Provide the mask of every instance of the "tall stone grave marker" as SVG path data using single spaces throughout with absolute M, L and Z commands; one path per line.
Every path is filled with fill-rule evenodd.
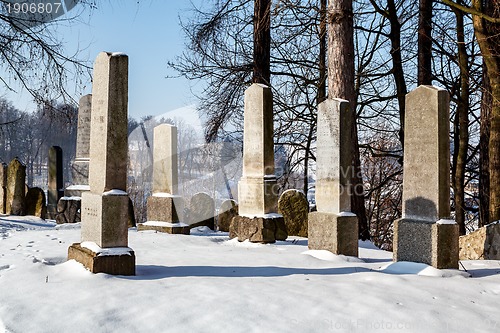
M 230 238 L 237 237 L 240 242 L 248 239 L 252 242 L 259 242 L 268 243 L 286 239 L 287 235 L 283 217 L 277 213 L 277 205 L 278 197 L 274 163 L 273 120 L 273 102 L 271 89 L 267 86 L 254 83 L 245 91 L 243 162 L 243 175 L 238 184 L 239 215 L 233 218 L 232 225 L 230 229 Z
M 309 213 L 308 220 L 308 245 L 310 249 L 327 250 L 335 254 L 358 256 L 358 221 L 356 215 L 351 212 L 350 202 L 351 198 L 351 186 L 350 181 L 353 170 L 352 164 L 351 129 L 351 111 L 348 101 L 334 98 L 330 98 L 318 105 L 317 153 L 316 196 L 317 211 Z
M 7 168 L 6 208 L 6 214 L 11 215 L 25 215 L 25 201 L 26 187 L 25 183 L 26 177 L 26 166 L 20 162 L 17 158 L 14 158 L 9 164 Z
M 89 190 L 89 172 L 90 150 L 91 119 L 92 99 L 92 94 L 87 94 L 89 95 L 82 96 L 79 101 L 77 138 L 76 147 L 76 157 L 71 167 L 72 181 L 72 185 L 67 187 L 65 190 L 65 196 L 81 196 L 81 193 Z
M 138 230 L 154 230 L 174 234 L 190 234 L 190 229 L 188 225 L 181 222 L 184 205 L 183 198 L 178 195 L 178 166 L 177 143 L 177 128 L 169 124 L 160 124 L 154 128 L 153 165 L 153 195 L 147 199 L 147 222 L 138 224 Z
M 7 166 L 4 162 L 0 163 L 0 214 L 6 214 L 6 196 L 7 176 Z
M 48 160 L 48 199 L 47 210 L 48 218 L 55 220 L 57 213 L 57 206 L 59 199 L 63 196 L 64 192 L 63 187 L 63 170 L 62 151 L 61 147 L 57 146 L 53 146 L 49 149 Z
M 128 195 L 126 191 L 127 179 L 127 156 L 128 152 L 127 123 L 128 83 L 128 56 L 121 53 L 109 53 L 103 52 L 98 55 L 94 64 L 94 72 L 90 146 L 90 157 L 89 176 L 90 192 L 82 192 L 82 243 L 73 244 L 68 251 L 68 258 L 77 260 L 94 273 L 102 272 L 119 275 L 135 275 L 135 255 L 133 250 L 128 247 Z
M 458 226 L 450 217 L 450 155 L 449 132 L 449 95 L 445 90 L 432 86 L 420 86 L 406 96 L 405 133 L 405 139 L 403 179 L 403 207 L 402 218 L 394 222 L 394 234 L 393 255 L 395 261 L 409 261 L 425 263 L 438 268 L 458 268 Z

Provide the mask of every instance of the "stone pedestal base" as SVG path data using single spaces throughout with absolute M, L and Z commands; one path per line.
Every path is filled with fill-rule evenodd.
M 82 225 L 81 232 L 83 240 L 94 242 L 99 246 L 103 248 L 126 247 L 128 243 L 128 232 L 129 198 L 126 194 L 100 194 L 89 192 L 82 193 L 81 213 Z
M 116 254 L 100 252 L 95 252 L 87 248 L 81 246 L 80 243 L 75 243 L 68 248 L 68 261 L 73 259 L 80 263 L 90 271 L 93 273 L 105 273 L 113 275 L 135 275 L 135 253 L 131 249 L 125 253 Z
M 282 216 L 278 214 L 267 214 L 262 217 L 256 217 L 236 216 L 232 219 L 229 231 L 229 238 L 238 238 L 238 241 L 244 241 L 248 239 L 250 242 L 267 243 L 273 243 L 277 240 L 284 240 L 288 237 L 284 220 Z
M 154 230 L 160 232 L 172 234 L 179 234 L 190 235 L 190 226 L 186 224 L 178 222 L 179 223 L 159 222 L 150 221 L 145 223 L 139 223 L 137 229 L 139 231 L 150 230 Z
M 163 221 L 165 222 L 176 223 L 183 219 L 182 213 L 184 208 L 184 201 L 182 197 L 173 195 L 158 196 L 152 195 L 147 200 L 147 217 L 148 221 Z
M 427 264 L 439 269 L 458 269 L 459 241 L 459 229 L 457 224 L 445 224 L 422 221 L 407 219 L 399 219 L 394 222 L 394 231 L 393 254 L 394 261 L 407 261 L 423 263 Z
M 350 256 L 358 256 L 358 219 L 354 214 L 344 215 L 338 215 L 333 213 L 317 212 L 313 212 L 308 214 L 308 247 L 312 250 L 327 250 L 335 254 Z

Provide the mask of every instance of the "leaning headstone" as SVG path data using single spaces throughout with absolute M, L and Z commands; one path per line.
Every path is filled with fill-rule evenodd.
M 4 162 L 0 163 L 0 214 L 6 214 L 6 196 L 7 190 L 6 192 L 7 180 L 7 166 Z
M 174 234 L 190 234 L 190 230 L 189 225 L 182 223 L 183 217 L 184 202 L 182 197 L 178 195 L 178 168 L 177 145 L 177 127 L 167 124 L 162 124 L 154 127 L 153 166 L 153 194 L 147 200 L 147 222 L 138 224 L 138 230 L 154 230 Z
M 53 146 L 49 149 L 48 160 L 48 201 L 47 208 L 48 218 L 55 220 L 57 213 L 57 206 L 59 199 L 63 196 L 64 192 L 63 185 L 63 170 L 62 151 L 61 147 L 57 146 Z
M 25 215 L 25 194 L 26 166 L 21 163 L 16 157 L 9 164 L 7 168 L 7 178 L 6 201 L 6 214 L 11 215 Z
M 56 223 L 59 224 L 70 223 L 74 223 L 81 222 L 81 197 L 62 197 L 59 201 L 57 207 Z
M 238 215 L 238 205 L 236 201 L 231 199 L 223 201 L 219 209 L 217 221 L 218 225 L 218 230 L 220 231 L 229 232 L 232 219 Z
M 94 73 L 90 147 L 90 157 L 89 176 L 90 192 L 82 192 L 82 242 L 72 245 L 68 251 L 68 259 L 74 259 L 81 263 L 93 273 L 101 272 L 118 275 L 135 275 L 135 255 L 133 250 L 128 247 L 128 206 L 129 198 L 126 191 L 127 183 L 127 160 L 128 148 L 127 131 L 128 77 L 128 56 L 121 53 L 109 53 L 103 52 L 98 55 L 94 65 Z
M 201 226 L 206 226 L 213 230 L 215 229 L 214 223 L 215 221 L 215 206 L 214 201 L 210 195 L 206 193 L 200 192 L 193 195 L 190 201 L 189 218 L 189 224 L 190 228 L 193 228 Z
M 44 219 L 47 217 L 47 210 L 46 199 L 44 191 L 41 188 L 35 187 L 34 188 L 30 188 L 27 192 L 25 200 L 26 206 L 26 215 L 35 216 Z
M 500 260 L 500 223 L 498 220 L 497 222 L 491 223 L 476 230 L 468 235 L 460 236 L 459 241 L 459 260 Z
M 292 236 L 308 237 L 308 222 L 309 204 L 305 195 L 300 190 L 290 189 L 282 193 L 278 201 L 278 211 L 284 218 L 288 236 Z
M 229 238 L 236 238 L 240 241 L 248 240 L 252 242 L 271 243 L 277 240 L 285 240 L 287 236 L 283 217 L 277 213 L 278 189 L 275 173 L 274 160 L 273 121 L 273 99 L 270 87 L 254 83 L 245 91 L 244 104 L 243 173 L 242 177 L 238 184 L 239 215 L 233 219 Z
M 90 150 L 91 115 L 92 103 L 92 95 L 90 94 L 81 97 L 79 103 L 77 137 L 75 159 L 71 166 L 72 184 L 65 189 L 64 196 L 81 196 L 81 193 L 89 190 L 89 172 Z
M 356 215 L 351 212 L 351 186 L 350 181 L 352 174 L 352 163 L 351 112 L 348 100 L 330 98 L 318 105 L 317 152 L 317 167 L 315 196 L 317 211 L 309 213 L 308 220 L 308 248 L 316 250 L 327 250 L 335 254 L 358 256 L 358 221 Z
M 395 261 L 410 261 L 428 264 L 438 268 L 458 268 L 458 225 L 450 217 L 450 154 L 449 131 L 449 95 L 445 90 L 432 86 L 420 86 L 406 96 L 404 164 L 403 173 L 403 197 L 402 218 L 395 221 L 394 228 L 393 256 Z

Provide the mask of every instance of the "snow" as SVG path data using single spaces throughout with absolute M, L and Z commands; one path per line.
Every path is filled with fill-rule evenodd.
M 113 189 L 102 193 L 103 196 L 112 196 L 110 195 L 123 196 L 127 195 L 129 194 L 125 191 L 117 189 Z
M 81 197 L 77 196 L 64 196 L 62 197 L 61 198 L 61 199 L 71 201 L 81 201 Z
M 71 185 L 67 187 L 66 190 L 70 190 L 85 191 L 90 191 L 90 185 Z
M 157 192 L 152 194 L 154 195 L 152 196 L 157 197 L 179 197 L 181 196 L 175 195 L 173 195 L 169 193 L 163 192 Z
M 99 256 L 103 256 L 124 255 L 131 255 L 130 251 L 134 251 L 130 248 L 126 247 L 102 248 L 99 246 L 94 242 L 90 242 L 86 241 L 81 243 L 81 247 L 87 248 L 95 253 Z
M 357 215 L 351 212 L 346 212 L 344 211 L 339 213 L 336 215 L 342 217 L 342 216 L 347 217 L 354 217 Z
M 68 246 L 80 240 L 80 224 L 58 225 L 32 217 L 13 217 L 0 215 L 0 332 L 255 332 L 497 332 L 500 325 L 498 310 L 500 306 L 500 261 L 461 261 L 465 270 L 440 270 L 421 264 L 392 261 L 392 253 L 380 250 L 368 242 L 359 242 L 359 258 L 334 255 L 326 251 L 312 251 L 307 249 L 307 238 L 294 237 L 272 244 L 257 244 L 228 239 L 227 233 L 214 232 L 206 228 L 193 228 L 191 236 L 129 230 L 129 245 L 136 253 L 137 276 L 113 276 L 101 273 L 93 275 L 75 261 L 66 261 Z
M 250 218 L 279 218 L 284 217 L 280 214 L 276 213 L 266 213 L 264 214 L 239 214 L 240 216 L 244 216 Z
M 148 226 L 172 227 L 177 227 L 181 226 L 182 227 L 186 227 L 190 225 L 181 222 L 173 223 L 161 221 L 148 221 L 141 224 Z
M 438 224 L 456 224 L 456 221 L 452 219 L 441 219 L 436 222 Z

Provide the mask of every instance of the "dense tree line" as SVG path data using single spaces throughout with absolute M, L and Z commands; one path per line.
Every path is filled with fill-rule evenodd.
M 45 187 L 47 180 L 47 164 L 49 148 L 54 145 L 60 146 L 63 150 L 64 172 L 65 181 L 70 181 L 70 163 L 75 158 L 77 121 L 77 110 L 74 106 L 62 104 L 47 105 L 38 109 L 34 112 L 26 112 L 16 109 L 9 101 L 0 98 L 0 162 L 8 164 L 13 158 L 18 157 L 27 167 L 27 185 L 32 186 L 38 186 Z
M 356 0 L 342 3 L 346 9 L 351 2 L 354 33 L 354 70 L 353 97 L 349 99 L 356 111 L 357 152 L 366 217 L 370 227 L 370 236 L 380 245 L 391 246 L 392 221 L 400 216 L 404 138 L 405 95 L 419 84 L 433 84 L 444 87 L 451 95 L 450 138 L 452 142 L 452 183 L 454 216 L 459 224 L 462 234 L 496 219 L 500 208 L 497 202 L 500 189 L 497 164 L 498 154 L 496 115 L 498 76 L 500 15 L 500 1 L 402 0 Z M 286 147 L 289 167 L 282 180 L 283 189 L 299 184 L 285 181 L 292 175 L 303 174 L 302 190 L 309 190 L 310 175 L 314 172 L 317 104 L 324 99 L 327 86 L 329 93 L 342 95 L 346 90 L 344 78 L 326 78 L 326 20 L 341 20 L 338 10 L 339 1 L 313 0 L 285 0 L 270 2 L 271 28 L 270 82 L 275 100 L 275 144 Z M 169 64 L 187 78 L 208 81 L 200 98 L 200 109 L 209 117 L 206 138 L 210 142 L 229 135 L 241 140 L 242 125 L 243 93 L 251 81 L 254 60 L 252 56 L 253 44 L 252 16 L 255 0 L 222 0 L 192 10 L 192 15 L 182 20 L 187 39 L 186 52 Z M 481 180 L 481 192 L 476 184 Z M 334 89 L 340 84 L 340 91 Z

